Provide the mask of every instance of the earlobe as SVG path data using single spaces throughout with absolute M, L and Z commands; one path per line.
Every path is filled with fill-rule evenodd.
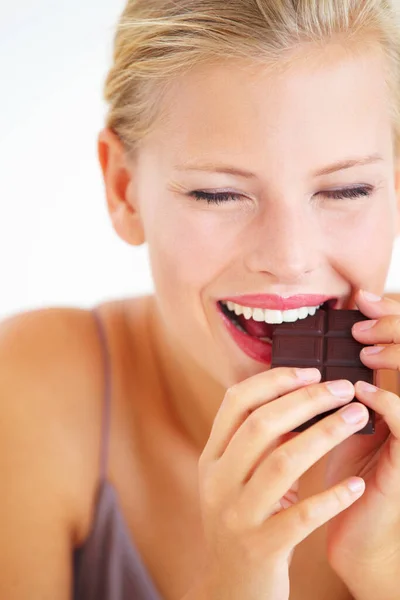
M 142 245 L 145 241 L 144 232 L 133 188 L 133 167 L 127 165 L 125 149 L 116 134 L 108 128 L 104 128 L 98 136 L 98 156 L 104 180 L 108 211 L 114 228 L 119 237 L 130 245 Z

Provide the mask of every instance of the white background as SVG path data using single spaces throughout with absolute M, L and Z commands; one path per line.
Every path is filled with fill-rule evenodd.
M 88 307 L 102 300 L 146 293 L 153 290 L 146 247 L 134 248 L 122 242 L 114 231 L 106 211 L 104 188 L 97 156 L 97 136 L 103 126 L 106 107 L 102 99 L 102 86 L 111 61 L 113 32 L 118 18 L 125 4 L 124 0 L 69 0 L 65 2 L 50 0 L 0 0 L 0 318 L 25 310 L 46 306 L 75 306 Z M 386 290 L 400 291 L 400 244 L 397 242 Z

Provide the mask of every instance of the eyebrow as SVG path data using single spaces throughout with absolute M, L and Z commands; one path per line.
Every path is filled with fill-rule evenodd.
M 249 179 L 253 179 L 257 177 L 256 174 L 246 170 L 219 163 L 199 163 L 188 161 L 182 165 L 174 165 L 175 170 L 184 171 L 199 171 L 223 173 L 234 175 Z M 378 154 L 373 154 L 362 157 L 345 159 L 317 170 L 312 175 L 314 178 L 330 174 L 337 171 L 379 162 L 384 160 L 382 156 Z

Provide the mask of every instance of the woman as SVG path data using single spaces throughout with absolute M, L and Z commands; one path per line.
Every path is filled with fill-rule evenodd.
M 400 368 L 400 303 L 381 297 L 399 223 L 400 33 L 398 16 L 389 1 L 235 0 L 128 0 L 115 39 L 114 61 L 104 91 L 110 110 L 98 146 L 110 218 L 119 237 L 132 246 L 148 243 L 156 294 L 103 303 L 94 310 L 50 309 L 22 314 L 2 322 L 0 344 L 0 463 L 4 486 L 0 503 L 1 553 L 0 597 L 9 600 L 112 600 L 210 600 L 391 600 L 398 598 L 400 579 L 400 401 L 394 385 L 374 387 L 342 381 L 323 383 L 317 370 L 271 368 L 271 321 L 303 318 L 327 301 L 337 309 L 358 308 L 369 319 L 353 327 L 353 338 L 375 351 L 360 353 L 364 365 L 394 373 Z M 367 405 L 378 415 L 375 435 L 355 435 L 367 422 Z M 291 433 L 298 425 L 332 408 L 340 409 L 299 434 Z

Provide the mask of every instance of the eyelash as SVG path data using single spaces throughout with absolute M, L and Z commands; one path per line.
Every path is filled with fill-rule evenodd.
M 336 190 L 328 192 L 321 193 L 328 198 L 336 200 L 347 199 L 354 199 L 360 197 L 367 197 L 371 195 L 374 190 L 369 187 L 359 187 L 357 188 L 349 188 L 340 190 Z M 227 192 L 214 194 L 201 191 L 192 191 L 189 195 L 193 197 L 198 201 L 205 201 L 209 204 L 222 204 L 233 199 L 234 202 L 238 201 L 241 197 L 240 195 Z

